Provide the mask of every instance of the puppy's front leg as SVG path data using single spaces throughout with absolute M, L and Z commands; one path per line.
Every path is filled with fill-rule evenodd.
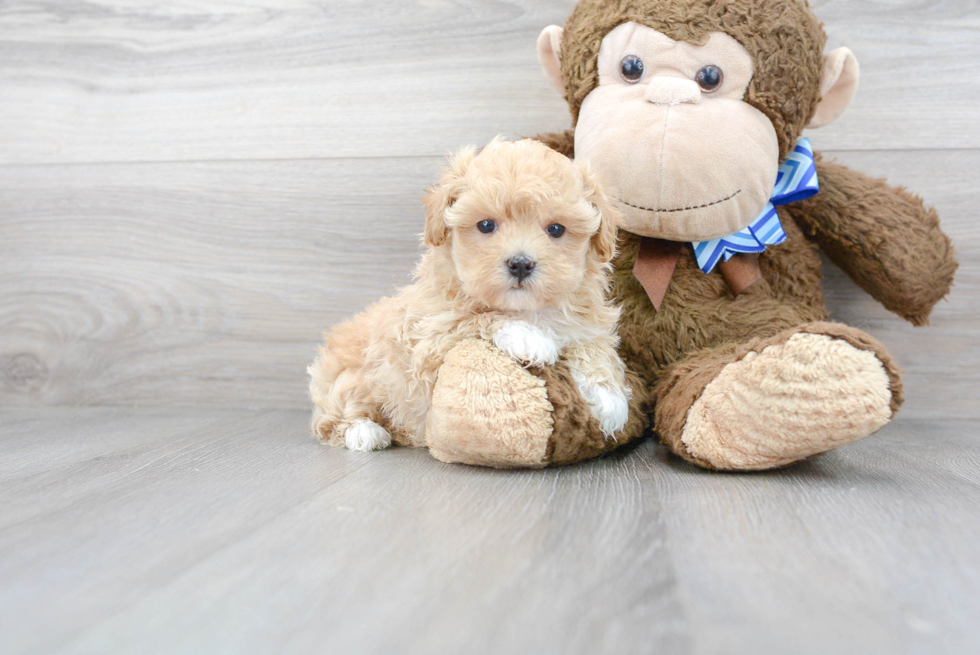
M 623 429 L 628 419 L 629 409 L 628 402 L 632 392 L 626 383 L 624 367 L 611 342 L 594 341 L 589 343 L 572 345 L 566 353 L 566 359 L 574 381 L 584 399 L 588 402 L 593 415 L 598 421 L 603 434 L 608 438 L 615 439 L 615 433 Z
M 509 320 L 504 322 L 498 327 L 493 335 L 493 342 L 501 350 L 518 361 L 527 363 L 531 365 L 550 365 L 556 363 L 560 354 L 558 346 L 554 340 L 538 327 L 526 321 L 518 320 Z

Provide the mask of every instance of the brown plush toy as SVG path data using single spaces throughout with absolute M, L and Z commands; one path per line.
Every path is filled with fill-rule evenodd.
M 600 455 L 653 430 L 674 453 L 705 468 L 755 471 L 783 466 L 868 436 L 889 422 L 903 402 L 898 368 L 881 343 L 857 329 L 829 321 L 821 290 L 819 247 L 863 289 L 913 325 L 926 325 L 933 306 L 948 293 L 957 264 L 934 211 L 907 192 L 810 154 L 801 131 L 829 123 L 844 111 L 858 86 L 858 64 L 844 47 L 824 55 L 826 36 L 805 0 L 581 0 L 563 28 L 547 27 L 538 41 L 544 71 L 569 102 L 575 131 L 538 137 L 562 153 L 588 157 L 625 214 L 612 291 L 622 305 L 621 352 L 633 391 L 630 421 L 615 441 L 605 440 L 562 363 L 543 369 L 523 369 L 486 342 L 460 343 L 441 369 L 426 429 L 431 453 L 440 460 L 503 467 L 537 467 L 570 463 Z

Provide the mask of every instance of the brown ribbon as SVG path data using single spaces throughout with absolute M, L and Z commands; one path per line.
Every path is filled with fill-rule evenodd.
M 644 237 L 640 242 L 640 247 L 633 270 L 634 275 L 643 287 L 656 310 L 660 309 L 663 300 L 679 259 L 682 243 Z
M 726 262 L 720 262 L 717 266 L 732 292 L 736 297 L 762 278 L 758 254 L 750 253 L 738 253 Z
M 643 287 L 655 308 L 659 311 L 678 262 L 683 244 L 678 242 L 642 237 L 633 270 L 633 274 Z M 737 254 L 727 261 L 719 263 L 718 267 L 723 277 L 736 297 L 762 278 L 758 254 Z

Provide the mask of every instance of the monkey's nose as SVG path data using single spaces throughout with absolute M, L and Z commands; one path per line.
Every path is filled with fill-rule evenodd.
M 671 106 L 685 103 L 698 104 L 701 97 L 701 90 L 696 82 L 688 79 L 659 75 L 654 77 L 649 81 L 647 90 L 644 97 L 649 102 L 654 104 Z
M 510 259 L 506 263 L 508 267 L 510 274 L 520 282 L 522 282 L 532 274 L 535 267 L 536 262 L 525 255 L 520 255 Z

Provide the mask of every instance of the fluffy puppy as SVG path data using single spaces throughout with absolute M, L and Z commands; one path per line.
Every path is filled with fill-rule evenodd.
M 606 302 L 610 262 L 614 255 L 618 217 L 586 164 L 572 161 L 536 141 L 505 142 L 498 138 L 481 151 L 467 147 L 454 156 L 439 183 L 426 192 L 425 252 L 415 272 L 414 283 L 325 334 L 325 343 L 309 370 L 314 408 L 312 429 L 322 442 L 363 451 L 382 449 L 392 444 L 425 446 L 425 422 L 433 387 L 446 354 L 463 339 L 491 339 L 501 350 L 526 365 L 550 365 L 563 355 L 607 438 L 626 425 L 628 392 L 623 365 L 616 352 L 619 309 Z

